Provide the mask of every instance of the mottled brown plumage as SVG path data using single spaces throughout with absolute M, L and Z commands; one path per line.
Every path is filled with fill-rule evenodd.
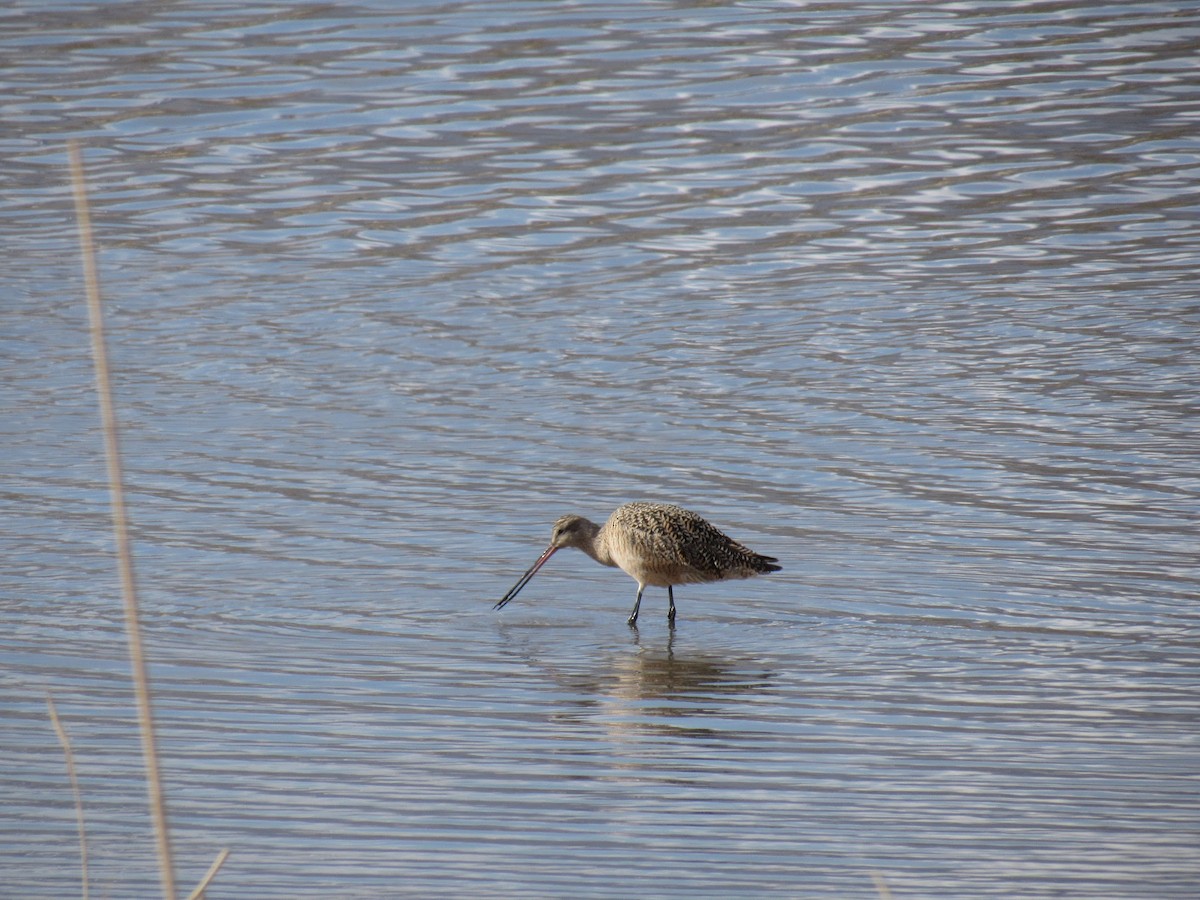
M 673 585 L 749 577 L 781 570 L 775 558 L 755 553 L 727 536 L 696 513 L 668 504 L 645 502 L 632 502 L 618 507 L 602 527 L 581 516 L 565 514 L 554 523 L 550 545 L 517 583 L 495 606 L 498 610 L 511 601 L 547 560 L 560 548 L 573 547 L 581 550 L 601 564 L 620 568 L 638 582 L 638 593 L 628 624 L 636 625 L 643 591 L 647 585 L 667 587 L 670 602 L 668 619 L 673 622 L 676 615 L 673 593 Z

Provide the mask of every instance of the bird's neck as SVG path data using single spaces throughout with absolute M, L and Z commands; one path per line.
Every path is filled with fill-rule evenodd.
M 604 529 L 588 520 L 586 532 L 582 536 L 583 540 L 577 545 L 583 552 L 602 565 L 613 567 L 617 566 L 609 548 Z

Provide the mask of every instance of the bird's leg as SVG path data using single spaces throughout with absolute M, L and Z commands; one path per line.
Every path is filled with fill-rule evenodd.
M 636 627 L 644 587 L 645 586 L 639 583 L 639 585 L 634 607 L 627 621 L 627 624 L 632 627 Z
M 676 609 L 673 594 L 673 586 L 668 585 L 669 605 L 669 609 L 667 618 L 669 622 L 674 623 L 676 616 Z

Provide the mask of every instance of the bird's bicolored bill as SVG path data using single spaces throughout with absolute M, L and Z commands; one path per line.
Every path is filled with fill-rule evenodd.
M 529 569 L 524 573 L 516 584 L 495 604 L 494 609 L 501 609 L 515 597 L 554 553 L 560 548 L 551 544 L 541 555 Z

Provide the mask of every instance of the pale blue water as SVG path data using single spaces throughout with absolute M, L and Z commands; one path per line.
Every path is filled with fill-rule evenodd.
M 1200 878 L 1200 646 L 1197 441 L 1200 232 L 1200 17 L 1181 4 L 423 4 L 20 3 L 0 15 L 0 208 L 4 511 L 0 526 L 0 752 L 0 896 L 80 896 L 73 800 L 44 700 L 52 690 L 74 746 L 88 827 L 91 896 L 156 896 L 158 888 L 130 691 L 64 141 L 85 145 L 124 441 L 128 489 L 179 881 L 189 891 L 222 846 L 232 850 L 208 897 L 878 897 L 877 878 L 897 897 L 1194 897 Z M 677 628 L 667 630 L 663 591 L 648 592 L 638 632 L 625 627 L 635 583 L 574 553 L 560 553 L 503 613 L 490 608 L 545 545 L 553 519 L 570 510 L 597 518 L 638 497 L 688 505 L 785 567 L 769 578 L 679 589 Z

